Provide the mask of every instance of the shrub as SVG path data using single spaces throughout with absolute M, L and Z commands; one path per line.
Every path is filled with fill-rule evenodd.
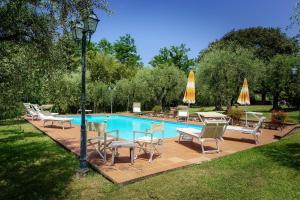
M 160 113 L 162 111 L 162 107 L 159 105 L 155 105 L 152 110 L 152 111 L 156 113 Z
M 273 110 L 272 113 L 272 122 L 279 122 L 277 121 L 281 122 L 284 122 L 286 118 L 286 113 L 284 111 L 280 110 Z
M 237 120 L 241 119 L 241 118 L 244 114 L 244 110 L 242 108 L 238 107 L 232 107 L 227 111 L 227 115 L 231 117 L 232 119 L 236 119 Z

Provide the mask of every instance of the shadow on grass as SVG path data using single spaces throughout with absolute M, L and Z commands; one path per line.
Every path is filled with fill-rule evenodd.
M 298 140 L 291 140 L 285 139 L 281 142 L 279 142 L 271 146 L 267 146 L 263 148 L 257 148 L 256 150 L 261 153 L 270 158 L 274 161 L 278 163 L 283 166 L 289 167 L 297 170 L 300 171 L 300 136 L 298 135 L 299 136 L 294 135 L 293 137 L 298 137 L 298 139 L 296 138 Z
M 1 130 L 0 133 L 0 184 L 0 199 L 56 199 L 65 195 L 65 189 L 75 173 L 77 166 L 77 161 L 72 155 L 65 151 L 46 137 L 40 133 L 34 132 L 28 132 L 22 133 L 17 130 Z
M 16 125 L 25 124 L 27 123 L 26 120 L 20 119 L 21 120 L 9 119 L 7 120 L 0 120 L 0 126 L 7 126 Z

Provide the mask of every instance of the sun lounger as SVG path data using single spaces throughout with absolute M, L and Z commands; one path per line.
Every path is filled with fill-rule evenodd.
M 254 129 L 244 128 L 246 127 L 234 126 L 227 126 L 226 130 L 231 131 L 235 131 L 247 134 L 250 134 L 254 136 L 255 143 L 258 144 L 259 144 L 259 138 L 261 134 L 260 130 L 259 130 L 266 118 L 265 117 L 261 117 L 258 122 Z
M 43 127 L 45 127 L 45 125 L 47 122 L 51 122 L 52 126 L 54 122 L 56 122 L 60 124 L 62 127 L 64 131 L 65 125 L 64 127 L 64 123 L 69 123 L 69 127 L 71 127 L 71 121 L 74 119 L 70 118 L 59 117 L 53 116 L 49 116 L 42 114 L 44 113 L 38 112 L 38 115 L 39 119 L 43 121 Z
M 29 103 L 23 103 L 24 106 L 26 110 L 26 115 L 30 117 L 31 117 L 32 121 L 33 120 L 38 118 L 38 114 L 32 107 L 31 109 L 31 104 Z
M 42 110 L 40 106 L 37 104 L 30 104 L 33 109 L 37 112 L 40 112 L 46 116 L 55 116 L 59 114 L 60 113 L 50 113 L 52 112 Z
M 219 141 L 222 140 L 223 135 L 226 129 L 227 123 L 227 122 L 223 120 L 219 121 L 215 120 L 210 121 L 206 120 L 205 123 L 204 128 L 203 126 L 202 130 L 193 128 L 177 128 L 177 132 L 179 133 L 178 144 L 182 138 L 187 136 L 193 138 L 191 139 L 195 138 L 199 141 L 201 145 L 202 153 L 219 152 L 220 152 L 219 145 Z M 205 150 L 204 147 L 204 142 L 208 142 L 206 141 L 212 141 L 216 142 L 217 149 L 215 150 Z

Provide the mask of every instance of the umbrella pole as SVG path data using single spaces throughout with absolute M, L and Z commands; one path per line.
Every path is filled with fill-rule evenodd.
M 187 115 L 188 113 L 187 120 L 189 120 L 189 115 L 190 103 L 188 103 L 188 111 Z
M 247 116 L 247 106 L 246 104 L 244 108 L 246 117 L 246 122 L 245 126 L 248 127 Z

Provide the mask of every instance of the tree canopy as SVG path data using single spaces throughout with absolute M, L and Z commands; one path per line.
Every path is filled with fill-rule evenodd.
M 240 47 L 234 49 L 234 51 L 229 47 L 225 49 L 213 49 L 204 55 L 200 61 L 198 70 L 196 74 L 197 76 L 197 87 L 196 87 L 200 101 L 202 100 L 206 101 L 207 98 L 212 99 L 215 105 L 215 109 L 220 110 L 222 105 L 226 105 L 230 106 L 236 103 L 244 78 L 247 78 L 250 86 L 255 85 L 255 84 L 260 78 L 261 70 L 263 67 L 264 63 L 257 59 L 254 54 L 251 50 Z M 251 91 L 254 87 L 250 87 Z
M 195 59 L 190 59 L 187 54 L 190 50 L 191 49 L 187 48 L 185 44 L 182 44 L 178 46 L 172 46 L 169 48 L 165 47 L 160 49 L 159 52 L 159 54 L 153 57 L 153 58 L 149 63 L 154 67 L 156 67 L 164 64 L 173 65 L 186 72 L 188 71 L 190 67 L 193 67 L 195 63 L 194 60 Z
M 218 48 L 222 48 L 226 47 L 229 43 L 234 43 L 245 48 L 250 48 L 254 49 L 254 52 L 257 58 L 261 59 L 265 61 L 269 61 L 272 57 L 278 54 L 285 54 L 290 55 L 298 53 L 299 49 L 296 39 L 289 38 L 282 32 L 277 28 L 253 27 L 251 28 L 241 29 L 237 30 L 233 30 L 225 34 L 221 39 L 216 41 L 217 42 L 212 42 L 206 50 L 202 52 L 202 54 L 207 51 L 210 51 L 210 49 Z

